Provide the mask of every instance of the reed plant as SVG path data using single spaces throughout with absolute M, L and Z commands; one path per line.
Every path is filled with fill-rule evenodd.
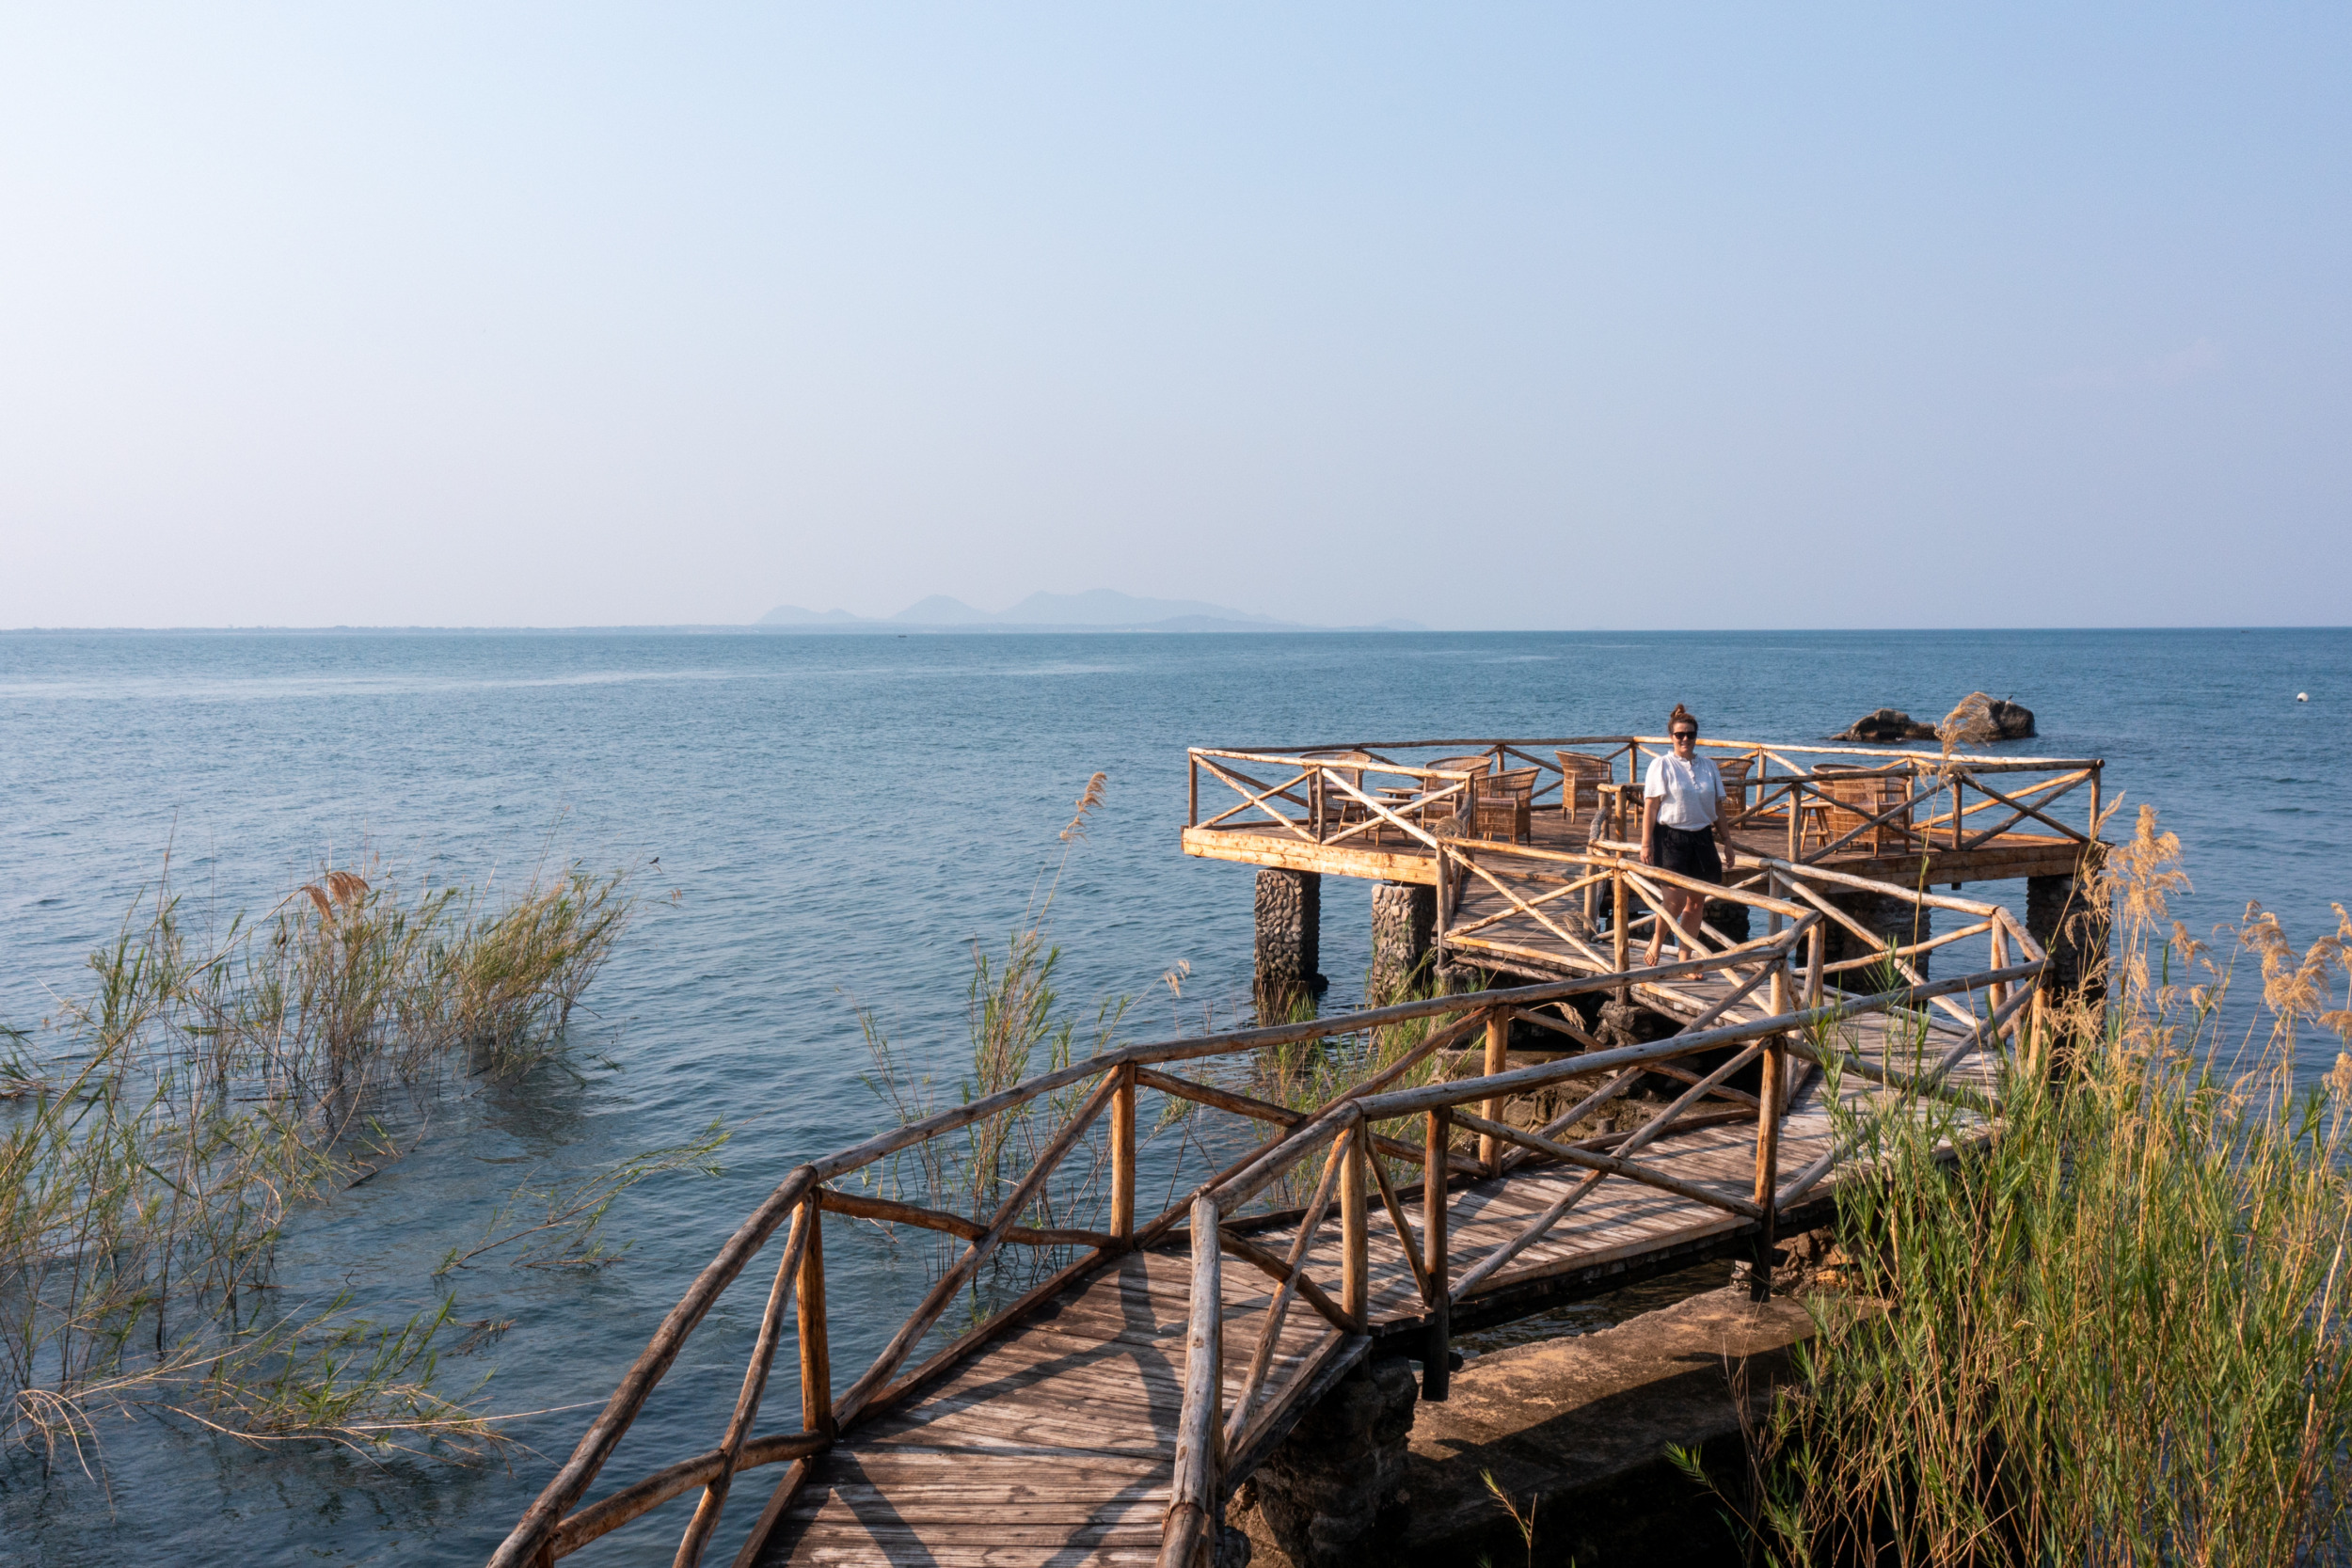
M 1053 906 L 1072 856 L 1087 838 L 1089 818 L 1106 803 L 1107 775 L 1091 774 L 1058 836 L 1061 848 L 1040 871 L 1027 906 L 999 953 L 974 942 L 966 994 L 967 1069 L 951 1085 L 958 1103 L 968 1103 L 1077 1060 L 1082 1045 L 1090 1055 L 1110 1049 L 1129 1006 L 1127 998 L 1105 999 L 1088 1021 L 1069 1014 L 1055 979 L 1062 950 L 1051 938 Z M 896 1196 L 989 1219 L 1002 1204 L 1006 1188 L 1028 1170 L 1091 1088 L 1082 1084 L 971 1123 L 960 1140 L 928 1139 L 868 1168 L 866 1180 Z M 1019 1223 L 1039 1227 L 1099 1227 L 1107 1206 L 1105 1133 L 1099 1126 L 1065 1159 L 1055 1179 L 1041 1184 L 1024 1208 Z M 872 1008 L 856 1008 L 871 1068 L 861 1079 L 902 1126 L 944 1109 L 938 1080 L 905 1060 Z M 1047 1271 L 1063 1259 L 1057 1249 L 1023 1249 L 993 1254 L 986 1279 L 974 1278 L 972 1308 L 980 1312 L 991 1292 Z M 932 1231 L 934 1272 L 946 1268 L 951 1248 Z M 895 1227 L 883 1226 L 881 1233 L 895 1240 Z
M 628 924 L 624 876 L 594 877 L 576 864 L 505 899 L 447 888 L 409 897 L 350 868 L 326 869 L 256 922 L 234 918 L 216 935 L 194 929 L 167 873 L 90 961 L 91 988 L 52 1022 L 56 1046 L 36 1053 L 29 1035 L 9 1041 L 10 1101 L 0 1112 L 0 1437 L 82 1448 L 101 1408 L 160 1407 L 249 1436 L 323 1435 L 378 1444 L 394 1429 L 485 1443 L 494 1436 L 471 1408 L 433 1392 L 431 1343 L 449 1307 L 389 1326 L 354 1317 L 347 1298 L 307 1308 L 276 1301 L 277 1264 L 290 1214 L 395 1156 L 377 1117 L 396 1092 L 421 1094 L 483 1072 L 511 1075 L 561 1054 L 572 1012 Z M 611 1182 L 542 1230 L 577 1245 L 610 1204 Z
M 1786 1564 L 2282 1564 L 2342 1558 L 2352 1546 L 2345 1508 L 2352 1448 L 2352 1286 L 2345 1265 L 2352 1216 L 2344 1163 L 2352 1129 L 2352 921 L 2301 949 L 2258 907 L 2210 946 L 2168 918 L 2167 896 L 2185 886 L 2177 843 L 2144 807 L 2085 912 L 2112 907 L 2120 923 L 2108 1006 L 2077 1004 L 2004 1080 L 1998 1135 L 1987 1140 L 1946 1105 L 1908 1100 L 1838 1120 L 1868 1171 L 1840 1183 L 1837 1219 L 1843 1291 L 1812 1298 L 1818 1331 L 1751 1442 L 1753 1470 L 1734 1512 L 1757 1556 Z M 2297 1075 L 2297 1047 L 2335 1036 L 2340 1051 L 2324 1081 Z M 2259 1007 L 2227 1006 L 2248 965 L 2259 972 Z

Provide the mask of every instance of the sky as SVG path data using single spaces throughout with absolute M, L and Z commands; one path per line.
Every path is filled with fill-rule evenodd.
M 681 6 L 117 7 L 0 5 L 0 626 L 740 624 L 781 603 L 884 616 L 930 593 L 996 610 L 1031 593 L 1108 588 L 1327 625 L 1405 618 L 1443 628 L 2344 624 L 2352 531 L 2352 9 L 2316 6 Z

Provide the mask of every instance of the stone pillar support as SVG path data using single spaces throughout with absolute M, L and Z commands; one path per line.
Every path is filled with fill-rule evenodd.
M 1398 1000 L 1416 984 L 1428 981 L 1424 972 L 1434 941 L 1437 909 L 1436 888 L 1384 881 L 1372 891 L 1372 945 L 1371 999 L 1375 1006 Z
M 1255 895 L 1255 981 L 1262 1012 L 1284 1015 L 1300 1001 L 1320 994 L 1328 983 L 1319 972 L 1320 874 L 1267 868 L 1257 872 Z
M 2087 879 L 2067 875 L 2027 878 L 2026 924 L 2029 932 L 2050 955 L 2044 988 L 2052 1000 L 2071 1001 L 2078 997 L 2098 1006 L 2104 1003 L 2106 992 L 2106 970 L 2110 954 L 2111 912 L 2096 908 L 2083 895 Z
M 1353 1568 L 1374 1555 L 1386 1513 L 1399 1506 L 1418 1388 L 1407 1363 L 1400 1358 L 1372 1363 L 1340 1383 L 1300 1417 L 1299 1422 L 1248 1485 L 1256 1517 L 1251 1534 L 1262 1532 L 1298 1568 Z

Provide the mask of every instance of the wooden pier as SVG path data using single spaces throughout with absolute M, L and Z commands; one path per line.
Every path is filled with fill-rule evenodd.
M 1434 891 L 1426 920 L 1437 961 L 1534 979 L 1623 969 L 1625 950 L 1598 951 L 1622 909 L 1644 943 L 1651 922 L 1645 904 L 1622 901 L 1628 876 L 1659 886 L 1659 875 L 1639 863 L 1643 768 L 1669 746 L 1664 736 L 1578 736 L 1547 739 L 1433 739 L 1296 748 L 1192 748 L 1184 852 L 1303 879 L 1311 888 L 1327 875 Z M 1954 937 L 1927 941 L 1931 925 L 1883 892 L 2025 879 L 2044 941 L 2096 847 L 2105 764 L 2100 760 L 1701 740 L 1724 775 L 1733 858 L 1724 880 L 1736 891 L 1783 885 L 1798 890 L 1827 916 L 1840 957 L 1875 952 L 1891 937 L 1922 954 Z M 1309 984 L 1313 963 L 1270 950 L 1315 951 L 1315 892 L 1272 901 L 1279 918 L 1305 930 L 1272 934 L 1262 890 L 1259 973 L 1263 990 Z M 1375 969 L 1409 973 L 1423 956 L 1417 938 L 1409 953 L 1375 955 Z
M 1595 973 L 1232 1033 L 1124 1046 L 797 1166 L 744 1222 L 665 1319 L 562 1467 L 490 1560 L 495 1568 L 549 1563 L 678 1498 L 678 1568 L 699 1563 L 724 1510 L 753 1519 L 735 1563 L 1207 1564 L 1227 1501 L 1322 1395 L 1368 1357 L 1419 1357 L 1425 1399 L 1444 1398 L 1452 1333 L 1527 1315 L 1705 1257 L 1769 1254 L 1777 1234 L 1823 1222 L 1873 1118 L 1937 1113 L 1949 1148 L 1995 1126 L 2005 1068 L 2040 1053 L 2044 947 L 2003 908 L 1860 879 L 1836 866 L 1772 857 L 1748 887 L 1716 890 L 1762 932 L 1676 931 L 1692 958 L 1630 968 L 1624 948 L 1637 909 L 1661 919 L 1668 874 L 1627 863 L 1604 837 L 1571 849 L 1523 844 L 1560 882 L 1531 916 L 1558 926 L 1548 953 Z M 713 1424 L 711 1447 L 586 1499 L 616 1445 L 716 1301 L 764 1253 L 774 1259 L 758 1335 L 732 1415 Z M 827 1215 L 929 1227 L 966 1243 L 868 1366 L 846 1380 L 833 1366 L 824 1245 Z M 983 1212 L 964 1212 L 946 1191 L 885 1201 L 844 1179 L 993 1118 L 1041 1115 L 1036 1157 Z M 1903 949 L 1841 969 L 1828 955 L 1835 894 L 1857 890 L 1967 918 L 1935 945 L 1967 971 L 1929 983 Z M 1137 1212 L 1140 1128 L 1163 1125 L 1172 1106 L 1194 1117 L 1190 1137 L 1222 1160 L 1155 1216 Z M 1359 1069 L 1327 1099 L 1293 1105 L 1249 1092 L 1268 1053 L 1312 1045 Z M 1033 1288 L 997 1292 L 984 1320 L 949 1338 L 940 1321 L 1007 1248 L 1031 1253 Z M 1578 1004 L 1605 996 L 1645 1000 L 1671 1021 L 1666 1037 L 1627 1044 L 1596 1037 Z M 1614 916 L 1605 947 L 1549 915 L 1605 885 Z M 778 1356 L 801 1368 L 799 1410 L 780 1418 L 762 1402 Z M 1431 834 L 1430 860 L 1452 867 L 1459 841 Z

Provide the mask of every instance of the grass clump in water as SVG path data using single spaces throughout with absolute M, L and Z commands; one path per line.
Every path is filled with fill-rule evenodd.
M 2352 1195 L 2344 1175 L 2352 1118 L 2352 1053 L 2319 1084 L 2296 1083 L 2297 1037 L 2352 1036 L 2352 1011 L 2335 1000 L 2352 960 L 2352 922 L 2297 953 L 2271 916 L 2252 909 L 2220 959 L 2166 917 L 2166 894 L 2184 886 L 2177 844 L 2143 807 L 2134 839 L 2115 847 L 2106 888 L 2122 922 L 2113 1006 L 2075 1017 L 2057 1071 L 2011 1071 L 1998 1139 L 1937 1153 L 1958 1129 L 1944 1107 L 1909 1102 L 1844 1128 L 1877 1172 L 1841 1186 L 1837 1224 L 1850 1295 L 1814 1300 L 1820 1331 L 1755 1440 L 1753 1481 L 1741 1509 L 1750 1543 L 1766 1560 L 1796 1564 L 2294 1563 L 2344 1553 L 2352 1422 Z M 2254 1024 L 2225 1027 L 2222 1008 L 2239 958 L 2258 960 L 2265 999 Z
M 450 1306 L 388 1326 L 353 1316 L 347 1296 L 316 1309 L 278 1304 L 277 1259 L 290 1213 L 395 1157 L 375 1117 L 390 1097 L 487 1072 L 510 1076 L 560 1056 L 572 1012 L 627 927 L 630 910 L 622 874 L 596 878 L 576 865 L 500 902 L 450 888 L 408 900 L 348 869 L 326 870 L 257 922 L 236 919 L 214 941 L 193 931 L 167 876 L 91 961 L 92 990 L 62 1011 L 60 1048 L 28 1057 L 29 1035 L 13 1034 L 0 1117 L 0 1435 L 80 1451 L 103 1409 L 162 1408 L 255 1440 L 304 1435 L 383 1448 L 399 1433 L 483 1443 L 494 1434 L 469 1405 L 434 1393 L 434 1340 Z M 611 1198 L 574 1212 L 552 1198 L 550 1231 L 578 1243 Z

